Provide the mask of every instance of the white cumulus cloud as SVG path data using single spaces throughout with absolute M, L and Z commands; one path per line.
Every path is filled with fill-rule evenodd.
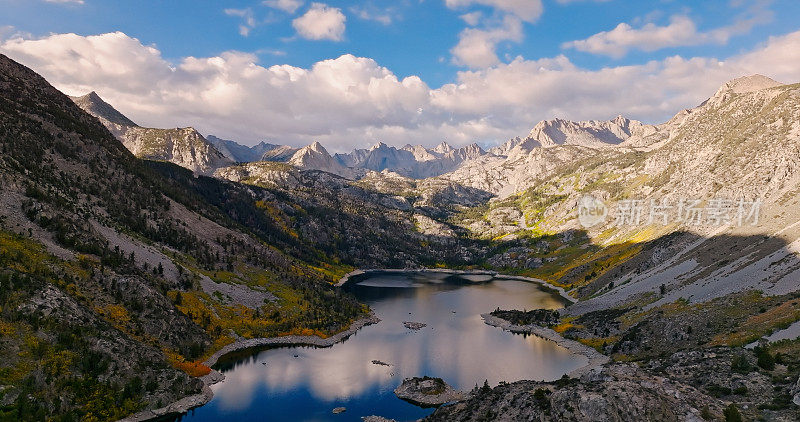
M 699 31 L 696 24 L 690 17 L 683 15 L 672 16 L 668 25 L 660 26 L 651 22 L 636 28 L 627 23 L 621 23 L 611 30 L 598 33 L 582 40 L 577 40 L 564 43 L 562 48 L 573 48 L 580 51 L 620 58 L 624 56 L 631 50 L 638 50 L 650 52 L 665 48 L 698 45 L 715 43 L 724 44 L 734 36 L 748 33 L 756 25 L 766 23 L 772 19 L 772 13 L 763 7 L 763 3 L 757 3 L 746 12 L 746 17 L 738 19 L 730 25 L 706 31 Z
M 563 4 L 567 4 L 583 2 L 593 2 L 598 3 L 607 2 L 611 0 L 557 0 L 558 3 Z
M 483 16 L 482 12 L 478 11 L 467 13 L 459 16 L 464 22 L 471 26 L 477 26 Z
M 264 0 L 263 4 L 269 7 L 276 9 L 281 10 L 290 14 L 294 14 L 305 2 L 302 0 Z
M 247 37 L 252 29 L 256 27 L 257 23 L 252 8 L 238 9 L 234 9 L 230 8 L 228 9 L 224 9 L 224 13 L 229 16 L 238 17 L 242 19 L 242 21 L 239 27 L 239 32 L 241 36 Z
M 503 41 L 511 41 L 520 42 L 523 37 L 522 22 L 514 16 L 506 16 L 500 26 L 488 29 L 466 28 L 459 35 L 459 43 L 451 49 L 454 63 L 472 68 L 483 68 L 495 65 L 500 62 L 496 52 L 497 44 Z
M 380 23 L 384 25 L 391 25 L 394 19 L 393 14 L 395 11 L 386 8 L 382 9 L 363 7 L 351 7 L 350 12 L 361 19 Z
M 536 21 L 541 15 L 543 11 L 543 6 L 541 0 L 445 0 L 446 6 L 453 9 L 466 7 L 474 5 L 481 5 L 491 7 L 503 12 L 509 13 L 514 15 L 525 21 L 532 22 Z
M 139 124 L 156 127 L 194 126 L 203 133 L 251 143 L 264 139 L 300 146 L 318 140 L 335 152 L 370 145 L 377 139 L 395 145 L 410 143 L 434 145 L 444 139 L 458 146 L 472 142 L 496 142 L 528 133 L 537 121 L 556 117 L 571 119 L 609 119 L 619 114 L 653 123 L 663 122 L 680 110 L 697 105 L 715 92 L 719 85 L 732 78 L 758 72 L 787 83 L 800 81 L 800 31 L 772 38 L 751 51 L 720 59 L 707 57 L 685 58 L 675 56 L 659 61 L 594 70 L 582 68 L 563 56 L 533 60 L 519 59 L 479 70 L 459 72 L 455 83 L 431 88 L 417 76 L 401 78 L 371 59 L 346 55 L 305 68 L 287 65 L 261 66 L 256 55 L 239 52 L 225 52 L 213 57 L 187 57 L 175 62 L 165 60 L 158 49 L 120 32 L 89 36 L 54 34 L 37 40 L 21 36 L 0 42 L 0 52 L 34 69 L 61 90 L 74 96 L 94 90 Z
M 325 4 L 319 3 L 313 3 L 308 11 L 303 15 L 293 20 L 292 25 L 301 37 L 312 40 L 324 40 L 341 41 L 345 31 L 345 27 L 346 17 L 339 8 L 331 7 Z

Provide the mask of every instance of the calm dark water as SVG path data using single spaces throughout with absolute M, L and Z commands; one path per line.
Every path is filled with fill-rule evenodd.
M 468 390 L 487 379 L 492 386 L 501 381 L 514 381 L 523 379 L 554 380 L 586 363 L 585 358 L 574 355 L 551 342 L 532 336 L 523 337 L 484 324 L 479 315 L 499 307 L 507 309 L 557 308 L 563 306 L 563 299 L 542 289 L 536 284 L 497 278 L 481 284 L 472 284 L 461 278 L 432 275 L 393 275 L 372 276 L 347 287 L 371 307 L 382 320 L 379 324 L 366 327 L 345 341 L 330 348 L 286 347 L 260 351 L 223 365 L 226 381 L 212 387 L 215 395 L 212 401 L 184 416 L 183 421 L 247 421 L 258 420 L 281 421 L 360 421 L 361 416 L 378 415 L 403 421 L 419 419 L 433 411 L 412 405 L 395 397 L 392 391 L 407 377 L 428 375 L 442 378 L 454 387 Z M 416 332 L 404 327 L 402 321 L 424 322 L 428 326 Z M 345 413 L 334 415 L 331 410 L 340 406 L 348 408 Z M 392 364 L 388 366 L 372 364 L 373 359 Z

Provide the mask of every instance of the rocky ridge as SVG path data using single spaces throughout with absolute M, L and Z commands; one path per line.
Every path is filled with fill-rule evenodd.
M 279 145 L 263 142 L 263 141 L 253 146 L 248 146 L 242 145 L 234 141 L 222 139 L 209 134 L 206 138 L 212 145 L 226 157 L 233 161 L 239 163 L 254 162 L 264 160 L 264 156 L 279 147 Z
M 342 165 L 330 155 L 326 149 L 318 142 L 315 142 L 310 145 L 298 150 L 289 158 L 288 163 L 298 168 L 305 170 L 319 170 L 338 175 L 343 177 L 354 178 L 355 171 Z
M 74 102 L 85 111 L 99 119 L 101 123 L 121 141 L 125 147 L 137 157 L 161 161 L 168 161 L 201 174 L 211 174 L 215 169 L 232 164 L 235 161 L 221 153 L 196 130 L 190 127 L 185 128 L 165 129 L 147 128 L 137 125 L 99 97 L 94 91 L 82 97 L 70 97 Z

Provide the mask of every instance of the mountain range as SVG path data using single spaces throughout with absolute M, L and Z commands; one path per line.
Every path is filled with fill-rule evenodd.
M 235 162 L 275 161 L 281 160 L 269 160 L 265 158 L 265 154 L 276 149 L 279 145 L 267 143 L 263 141 L 253 146 L 245 146 L 230 140 L 224 140 L 209 134 L 207 139 L 216 149 L 226 157 Z M 292 154 L 296 150 L 292 149 Z
M 450 173 L 469 163 L 485 158 L 492 162 L 497 158 L 518 157 L 537 147 L 551 147 L 559 145 L 572 145 L 596 148 L 617 145 L 626 141 L 646 137 L 656 131 L 655 127 L 620 116 L 610 121 L 573 122 L 560 119 L 539 122 L 525 138 L 516 138 L 485 152 L 477 143 L 454 149 L 444 141 L 432 149 L 410 144 L 398 148 L 379 142 L 368 149 L 356 149 L 349 153 L 339 153 L 332 155 L 318 142 L 301 148 L 262 142 L 250 147 L 211 135 L 205 138 L 192 128 L 170 129 L 140 128 L 93 92 L 82 97 L 72 98 L 80 107 L 96 117 L 136 155 L 143 158 L 168 161 L 202 174 L 210 174 L 235 162 L 246 163 L 263 161 L 286 162 L 305 170 L 322 170 L 352 179 L 362 178 L 368 171 L 388 171 L 414 179 L 424 179 Z
M 186 129 L 152 129 L 138 126 L 94 94 L 69 99 L 34 72 L 0 54 L 0 418 L 12 420 L 105 420 L 158 418 L 207 402 L 218 373 L 203 364 L 209 356 L 238 341 L 291 334 L 324 337 L 343 332 L 369 315 L 369 309 L 333 284 L 355 268 L 446 268 L 490 270 L 542 280 L 577 302 L 557 312 L 496 311 L 524 329 L 588 347 L 605 357 L 581 374 L 551 382 L 522 381 L 475 389 L 464 401 L 436 409 L 428 420 L 650 420 L 720 420 L 735 418 L 789 421 L 800 418 L 800 340 L 770 341 L 768 337 L 800 322 L 800 84 L 782 84 L 760 75 L 731 80 L 699 106 L 681 111 L 663 124 L 649 125 L 619 117 L 609 121 L 572 122 L 558 119 L 541 122 L 528 134 L 486 151 L 474 145 L 456 149 L 444 143 L 434 148 L 376 146 L 333 156 L 318 142 L 297 150 L 266 143 L 246 148 Z M 585 226 L 576 210 L 588 197 L 608 210 L 596 224 Z M 666 206 L 672 218 L 626 215 L 624 206 Z M 696 200 L 691 215 L 684 200 Z M 746 200 L 748 212 L 736 218 Z

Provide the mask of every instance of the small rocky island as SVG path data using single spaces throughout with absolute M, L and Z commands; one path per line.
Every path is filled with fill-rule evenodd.
M 459 400 L 461 400 L 465 397 L 464 393 L 453 388 L 440 378 L 426 377 L 416 377 L 405 379 L 401 385 L 394 390 L 396 396 L 413 404 L 424 407 L 432 407 Z
M 403 324 L 406 328 L 413 330 L 419 330 L 427 326 L 427 324 L 421 323 L 420 322 L 404 321 Z

